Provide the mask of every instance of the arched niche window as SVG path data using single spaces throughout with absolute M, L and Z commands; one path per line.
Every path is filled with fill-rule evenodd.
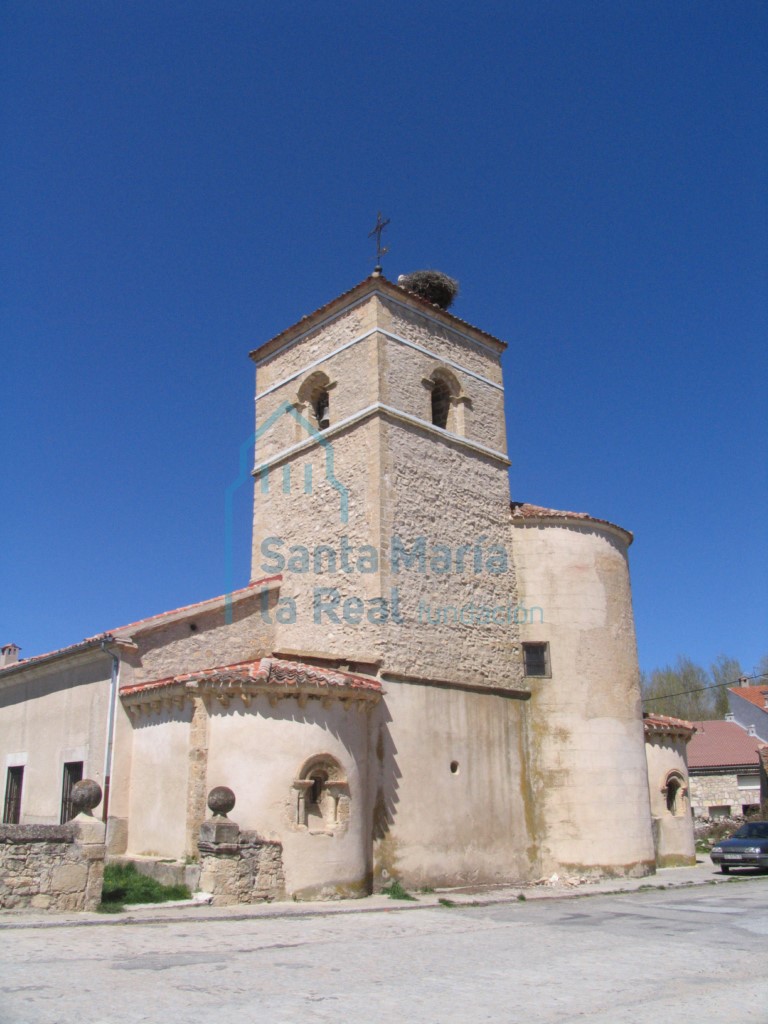
M 674 815 L 679 815 L 684 813 L 686 809 L 686 800 L 688 791 L 685 778 L 679 771 L 670 771 L 667 776 L 662 791 L 665 795 L 666 805 L 668 812 Z
M 331 382 L 326 373 L 317 370 L 304 380 L 298 391 L 296 406 L 301 413 L 318 430 L 326 429 L 331 424 L 331 411 L 330 392 L 335 386 L 335 382 Z
M 435 381 L 431 394 L 431 416 L 433 424 L 443 429 L 447 428 L 451 399 L 451 395 L 449 387 L 443 379 L 439 378 Z
M 323 753 L 314 756 L 305 762 L 293 783 L 293 788 L 296 793 L 296 824 L 309 830 L 326 833 L 345 827 L 349 816 L 349 793 L 348 784 L 342 766 L 332 755 Z
M 464 409 L 471 406 L 469 399 L 464 395 L 457 377 L 448 368 L 440 367 L 422 381 L 430 394 L 430 422 L 441 429 L 458 434 L 464 434 Z

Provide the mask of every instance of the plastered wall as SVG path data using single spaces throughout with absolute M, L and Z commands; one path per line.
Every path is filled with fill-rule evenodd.
M 60 818 L 62 793 L 63 765 L 69 761 L 84 761 L 84 775 L 97 781 L 102 787 L 111 668 L 111 659 L 99 651 L 90 651 L 41 666 L 31 666 L 22 673 L 7 677 L 0 688 L 0 769 L 3 792 L 8 766 L 24 765 L 21 811 L 21 821 L 28 824 L 57 824 Z
M 521 601 L 543 609 L 543 620 L 521 626 L 521 641 L 549 641 L 552 678 L 525 678 L 533 693 L 527 708 L 528 747 L 533 808 L 544 870 L 641 874 L 653 870 L 654 861 L 636 649 L 625 541 L 608 527 L 587 523 L 513 525 L 512 530 Z
M 378 886 L 395 877 L 411 887 L 501 882 L 534 877 L 538 869 L 529 791 L 525 773 L 525 743 L 522 724 L 524 702 L 517 699 L 445 688 L 394 682 L 387 682 L 385 701 L 377 708 L 378 724 L 373 777 L 375 875 Z

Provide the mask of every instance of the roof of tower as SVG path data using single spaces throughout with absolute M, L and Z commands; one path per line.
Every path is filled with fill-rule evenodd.
M 409 306 L 431 316 L 449 327 L 478 335 L 480 340 L 490 340 L 502 351 L 508 346 L 504 341 L 430 302 L 421 296 L 399 285 L 393 283 L 379 274 L 373 274 L 353 287 L 285 329 L 250 352 L 250 357 L 257 361 L 293 339 L 294 335 L 303 334 L 323 320 L 333 315 L 355 301 L 377 292 L 401 302 L 406 301 Z

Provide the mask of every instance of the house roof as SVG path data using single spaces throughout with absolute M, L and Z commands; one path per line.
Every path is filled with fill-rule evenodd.
M 746 700 L 762 710 L 768 710 L 768 686 L 765 682 L 763 685 L 736 687 L 730 687 L 728 691 Z
M 317 321 L 342 309 L 354 300 L 377 291 L 401 301 L 406 297 L 410 305 L 423 307 L 423 311 L 448 326 L 471 332 L 491 341 L 504 350 L 507 346 L 504 341 L 430 302 L 421 296 L 389 281 L 381 275 L 373 274 L 285 329 L 250 352 L 251 359 L 258 360 L 268 355 L 282 343 L 291 340 L 291 336 L 297 332 L 302 333 L 312 328 L 312 321 Z
M 756 737 L 752 736 L 735 722 L 717 720 L 694 722 L 696 732 L 688 746 L 688 763 L 690 769 L 703 768 L 750 766 L 759 766 L 758 750 L 765 745 Z
M 673 717 L 644 711 L 643 718 L 643 724 L 646 735 L 656 734 L 673 735 L 678 735 L 690 740 L 696 731 L 694 724 L 688 721 Z
M 553 519 L 576 520 L 592 522 L 607 526 L 619 531 L 628 538 L 630 543 L 633 541 L 633 534 L 624 528 L 607 520 L 594 517 L 585 512 L 578 512 L 558 510 L 523 502 L 511 501 L 510 505 L 513 520 L 532 520 Z
M 28 667 L 50 660 L 79 653 L 99 646 L 105 643 L 110 644 L 128 640 L 132 634 L 160 625 L 174 616 L 183 617 L 187 614 L 212 608 L 229 598 L 238 601 L 250 593 L 271 583 L 280 581 L 282 577 L 278 575 L 264 578 L 253 582 L 228 594 L 219 596 L 163 612 L 111 630 L 105 631 L 58 649 L 29 657 L 0 668 L 0 679 L 8 676 Z
M 236 694 L 265 690 L 313 694 L 322 696 L 332 694 L 374 698 L 382 693 L 381 683 L 376 678 L 279 659 L 266 657 L 260 659 L 215 667 L 121 687 L 120 695 L 125 702 L 144 701 L 163 698 L 169 691 L 194 690 L 202 689 L 221 697 Z

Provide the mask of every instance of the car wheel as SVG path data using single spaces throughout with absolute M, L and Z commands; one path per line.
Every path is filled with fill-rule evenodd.
M 720 868 L 721 873 L 728 875 L 730 871 L 730 866 L 722 864 Z

